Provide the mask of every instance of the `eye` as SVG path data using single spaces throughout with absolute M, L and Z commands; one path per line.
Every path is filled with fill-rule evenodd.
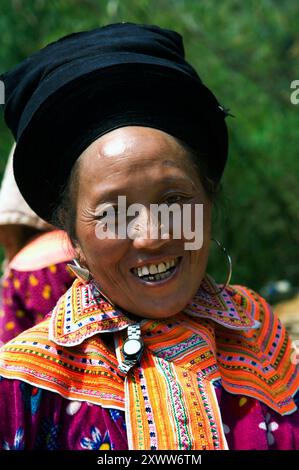
M 187 198 L 182 195 L 178 194 L 174 194 L 167 197 L 163 202 L 167 204 L 182 203 Z
M 97 212 L 96 217 L 97 220 L 110 219 L 116 216 L 117 216 L 117 208 L 111 206 L 108 208 L 104 209 Z
M 97 221 L 103 224 L 113 224 L 113 226 L 115 226 L 119 224 L 120 221 L 122 224 L 125 219 L 126 221 L 126 212 L 125 208 L 117 206 L 116 204 L 115 206 L 110 206 L 107 208 L 101 210 L 97 213 L 96 218 Z
M 107 217 L 108 213 L 106 210 L 105 211 L 101 211 L 103 212 L 97 214 L 96 217 L 97 220 L 102 220 L 102 219 Z

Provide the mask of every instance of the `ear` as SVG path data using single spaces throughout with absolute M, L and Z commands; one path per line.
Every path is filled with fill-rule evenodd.
M 87 263 L 86 258 L 83 251 L 80 246 L 78 242 L 76 242 L 74 246 L 74 256 L 82 267 L 87 268 Z

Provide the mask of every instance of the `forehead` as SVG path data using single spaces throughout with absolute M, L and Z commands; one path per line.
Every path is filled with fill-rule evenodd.
M 93 142 L 82 154 L 80 160 L 81 174 L 91 174 L 100 171 L 101 179 L 114 177 L 120 172 L 124 173 L 129 172 L 160 167 L 166 171 L 178 169 L 189 172 L 193 170 L 191 160 L 186 149 L 175 138 L 164 132 L 156 129 L 134 126 L 129 126 L 112 131 Z

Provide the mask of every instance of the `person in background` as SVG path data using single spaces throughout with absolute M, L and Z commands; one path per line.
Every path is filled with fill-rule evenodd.
M 1 302 L 2 306 L 0 312 L 0 342 L 5 343 L 24 330 L 31 327 L 44 318 L 51 310 L 59 298 L 73 282 L 73 276 L 67 268 L 67 262 L 72 259 L 72 249 L 68 241 L 67 235 L 62 230 L 54 230 L 53 226 L 44 221 L 33 212 L 23 198 L 18 188 L 13 175 L 12 159 L 15 146 L 11 150 L 5 171 L 0 191 L 0 243 L 4 249 L 4 253 Z

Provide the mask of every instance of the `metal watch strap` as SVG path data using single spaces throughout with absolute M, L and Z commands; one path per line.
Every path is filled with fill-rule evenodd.
M 128 333 L 127 340 L 133 340 L 142 341 L 140 323 L 135 323 L 137 324 L 130 325 L 128 326 L 127 331 Z M 124 359 L 120 365 L 119 363 L 118 369 L 122 372 L 126 374 L 127 374 L 132 367 L 139 361 L 140 357 L 141 356 L 136 356 L 136 358 L 128 359 Z
M 119 370 L 123 373 L 127 374 L 132 367 L 137 363 L 137 360 L 124 360 L 118 367 Z
M 127 330 L 128 334 L 128 338 L 129 340 L 133 339 L 140 340 L 141 336 L 141 330 L 140 325 L 138 322 L 137 324 L 129 325 Z

